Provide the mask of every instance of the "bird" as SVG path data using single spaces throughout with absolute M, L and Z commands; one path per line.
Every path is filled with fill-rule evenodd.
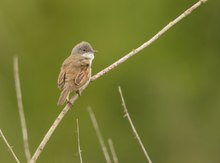
M 92 62 L 94 58 L 94 53 L 96 52 L 88 42 L 84 41 L 83 41 L 74 46 L 74 47 L 71 52 L 70 56 L 65 59 L 61 67 L 57 82 L 58 86 L 58 87 L 61 91 L 61 93 L 57 103 L 58 106 L 63 105 L 66 101 L 71 104 L 69 100 L 69 95 L 72 91 L 78 94 L 78 96 L 81 96 L 81 90 L 85 88 L 88 85 L 91 78 L 91 70 Z

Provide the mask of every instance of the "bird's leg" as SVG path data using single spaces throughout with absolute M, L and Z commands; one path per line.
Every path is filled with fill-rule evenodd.
M 76 92 L 80 98 L 81 95 L 81 92 L 82 91 L 78 90 Z
M 68 104 L 72 106 L 73 105 L 70 101 L 69 97 L 69 93 L 66 99 Z

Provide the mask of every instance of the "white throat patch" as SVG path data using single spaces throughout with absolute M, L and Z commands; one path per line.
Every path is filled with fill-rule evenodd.
M 90 52 L 86 53 L 85 52 L 82 56 L 92 61 L 94 58 L 94 53 Z

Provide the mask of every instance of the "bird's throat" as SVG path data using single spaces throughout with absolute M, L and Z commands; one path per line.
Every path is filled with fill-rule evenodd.
M 81 55 L 87 59 L 91 60 L 91 62 L 94 58 L 94 53 L 90 52 L 87 53 L 85 53 Z

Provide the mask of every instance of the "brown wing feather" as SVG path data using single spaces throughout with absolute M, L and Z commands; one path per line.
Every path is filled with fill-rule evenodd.
M 75 79 L 75 84 L 80 87 L 84 85 L 89 79 L 91 74 L 90 73 L 91 70 L 89 69 L 90 63 L 90 61 L 86 60 L 82 60 L 81 63 L 81 69 L 79 73 L 77 75 Z
M 65 82 L 65 72 L 61 70 L 61 71 L 58 77 L 58 81 L 57 84 L 58 82 L 58 87 L 59 89 L 63 89 Z
M 75 60 L 74 56 L 69 56 L 68 58 L 64 60 L 63 65 L 62 63 L 60 74 L 59 73 L 57 84 L 58 82 L 58 87 L 59 89 L 63 89 L 65 84 L 68 77 L 67 74 L 72 74 L 73 77 L 74 73 L 72 71 L 73 68 L 72 68 L 74 64 L 78 64 L 76 62 L 76 58 Z
M 88 74 L 89 76 L 89 69 L 87 68 L 83 70 L 77 75 L 77 76 L 75 80 L 75 84 L 80 87 L 86 83 L 89 78 Z

